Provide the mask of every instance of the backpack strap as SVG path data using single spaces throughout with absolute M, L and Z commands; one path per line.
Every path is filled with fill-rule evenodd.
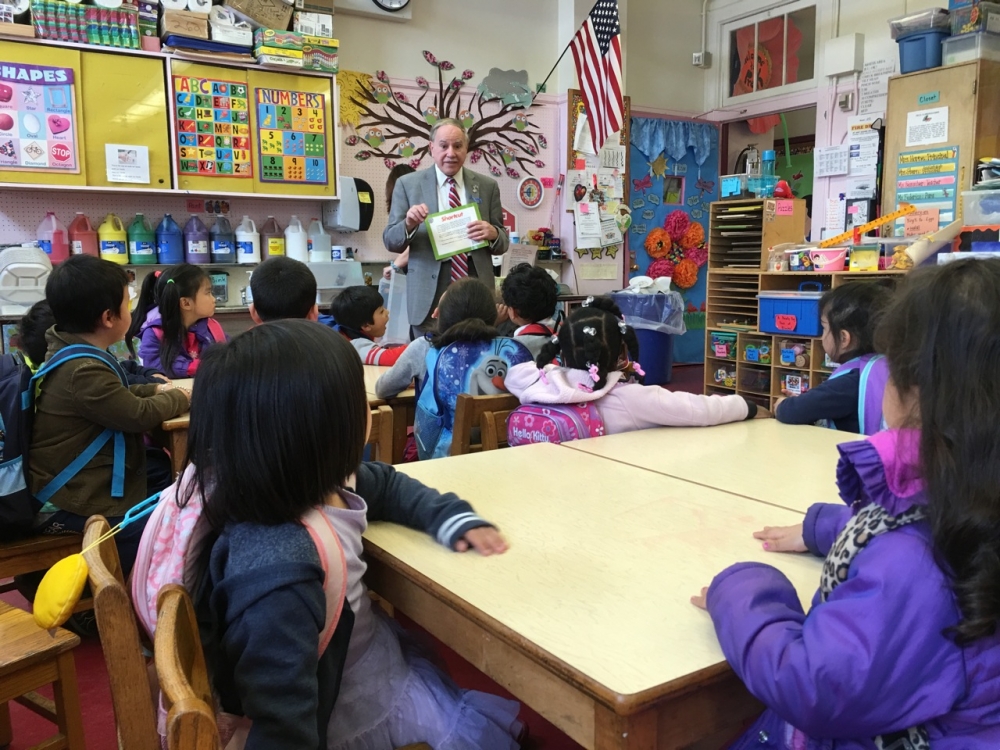
M 885 371 L 887 367 L 887 363 L 883 355 L 877 355 L 869 359 L 861 369 L 859 389 L 858 409 L 859 429 L 866 435 L 871 435 L 885 428 L 885 422 L 881 410 L 881 403 L 885 388 Z M 876 410 L 878 414 L 878 422 L 874 421 Z M 881 388 L 873 387 L 878 385 L 881 379 Z
M 125 462 L 125 443 L 124 432 L 107 429 L 101 432 L 87 447 L 84 451 L 35 495 L 36 499 L 44 505 L 57 492 L 61 489 L 88 464 L 110 439 L 114 438 L 114 452 L 111 497 L 124 497 Z M 28 386 L 22 394 L 22 410 L 33 409 L 36 386 L 43 377 L 64 363 L 76 359 L 95 359 L 103 362 L 111 368 L 119 378 L 123 386 L 127 387 L 127 375 L 117 359 L 107 351 L 88 344 L 74 344 L 61 349 L 42 365 L 29 381 Z
M 347 568 L 345 555 L 338 536 L 330 521 L 320 508 L 312 508 L 302 519 L 318 552 L 324 572 L 324 588 L 326 604 L 326 619 L 319 643 L 319 655 L 323 654 L 330 643 L 340 618 L 347 591 Z M 331 561 L 339 561 L 339 565 L 335 563 L 331 565 Z
M 208 331 L 216 343 L 225 342 L 226 340 L 226 335 L 220 323 L 213 318 L 209 317 L 206 320 Z

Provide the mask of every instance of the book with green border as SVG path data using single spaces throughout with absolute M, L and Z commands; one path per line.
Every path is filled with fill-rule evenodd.
M 468 253 L 481 248 L 489 247 L 489 243 L 485 241 L 471 244 L 468 248 L 453 251 L 445 254 L 439 253 L 435 239 L 434 234 L 431 230 L 430 221 L 432 219 L 456 213 L 465 211 L 471 207 L 474 209 L 477 221 L 482 219 L 478 204 L 474 203 L 471 203 L 428 215 L 424 222 L 432 247 L 435 259 L 439 261 L 448 259 L 456 255 L 463 253 Z

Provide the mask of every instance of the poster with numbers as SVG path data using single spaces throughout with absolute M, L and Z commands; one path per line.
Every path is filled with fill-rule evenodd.
M 78 174 L 80 170 L 78 155 L 76 105 L 73 68 L 30 65 L 0 60 L 0 170 L 55 171 Z
M 251 157 L 248 88 L 245 83 L 175 75 L 173 79 L 174 89 L 174 111 L 178 152 L 178 171 L 182 175 L 253 178 Z
M 325 118 L 325 96 L 321 94 L 265 88 L 255 88 L 260 182 L 308 184 L 328 184 L 327 124 Z

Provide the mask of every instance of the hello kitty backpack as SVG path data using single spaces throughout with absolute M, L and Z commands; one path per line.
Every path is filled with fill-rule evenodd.
M 544 442 L 557 444 L 575 440 L 605 435 L 605 425 L 592 401 L 584 404 L 544 405 L 525 404 L 518 407 L 508 417 L 508 445 L 515 446 Z

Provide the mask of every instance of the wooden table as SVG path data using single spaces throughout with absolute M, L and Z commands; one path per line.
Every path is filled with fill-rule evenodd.
M 858 435 L 810 426 L 785 425 L 770 419 L 735 423 L 709 428 L 658 428 L 565 443 L 566 448 L 667 475 L 804 513 L 815 502 L 840 502 L 835 485 L 835 471 L 839 457 L 837 444 L 863 439 Z
M 163 422 L 161 426 L 168 438 L 168 450 L 170 451 L 172 471 L 175 476 L 181 471 L 186 457 L 187 449 L 187 438 L 190 419 L 190 412 Z M 174 386 L 185 388 L 189 390 L 193 389 L 194 381 L 191 377 L 187 379 L 173 379 Z
M 767 555 L 750 534 L 767 524 L 793 524 L 802 514 L 559 446 L 540 444 L 400 466 L 396 469 L 439 489 L 453 491 L 470 500 L 480 514 L 498 524 L 512 545 L 508 553 L 494 557 L 451 553 L 424 534 L 394 524 L 372 523 L 364 537 L 370 587 L 588 749 L 682 748 L 712 733 L 736 733 L 741 722 L 761 709 L 725 663 L 709 617 L 688 602 L 726 566 L 745 559 L 775 564 L 792 580 L 806 606 L 818 584 L 821 562 L 811 557 Z
M 391 368 L 372 365 L 364 365 L 365 388 L 369 398 L 369 404 L 374 407 L 387 403 L 393 410 L 393 464 L 402 463 L 407 439 L 407 430 L 414 424 L 415 414 L 416 392 L 411 386 L 393 398 L 381 399 L 376 395 L 375 384 L 379 377 Z

